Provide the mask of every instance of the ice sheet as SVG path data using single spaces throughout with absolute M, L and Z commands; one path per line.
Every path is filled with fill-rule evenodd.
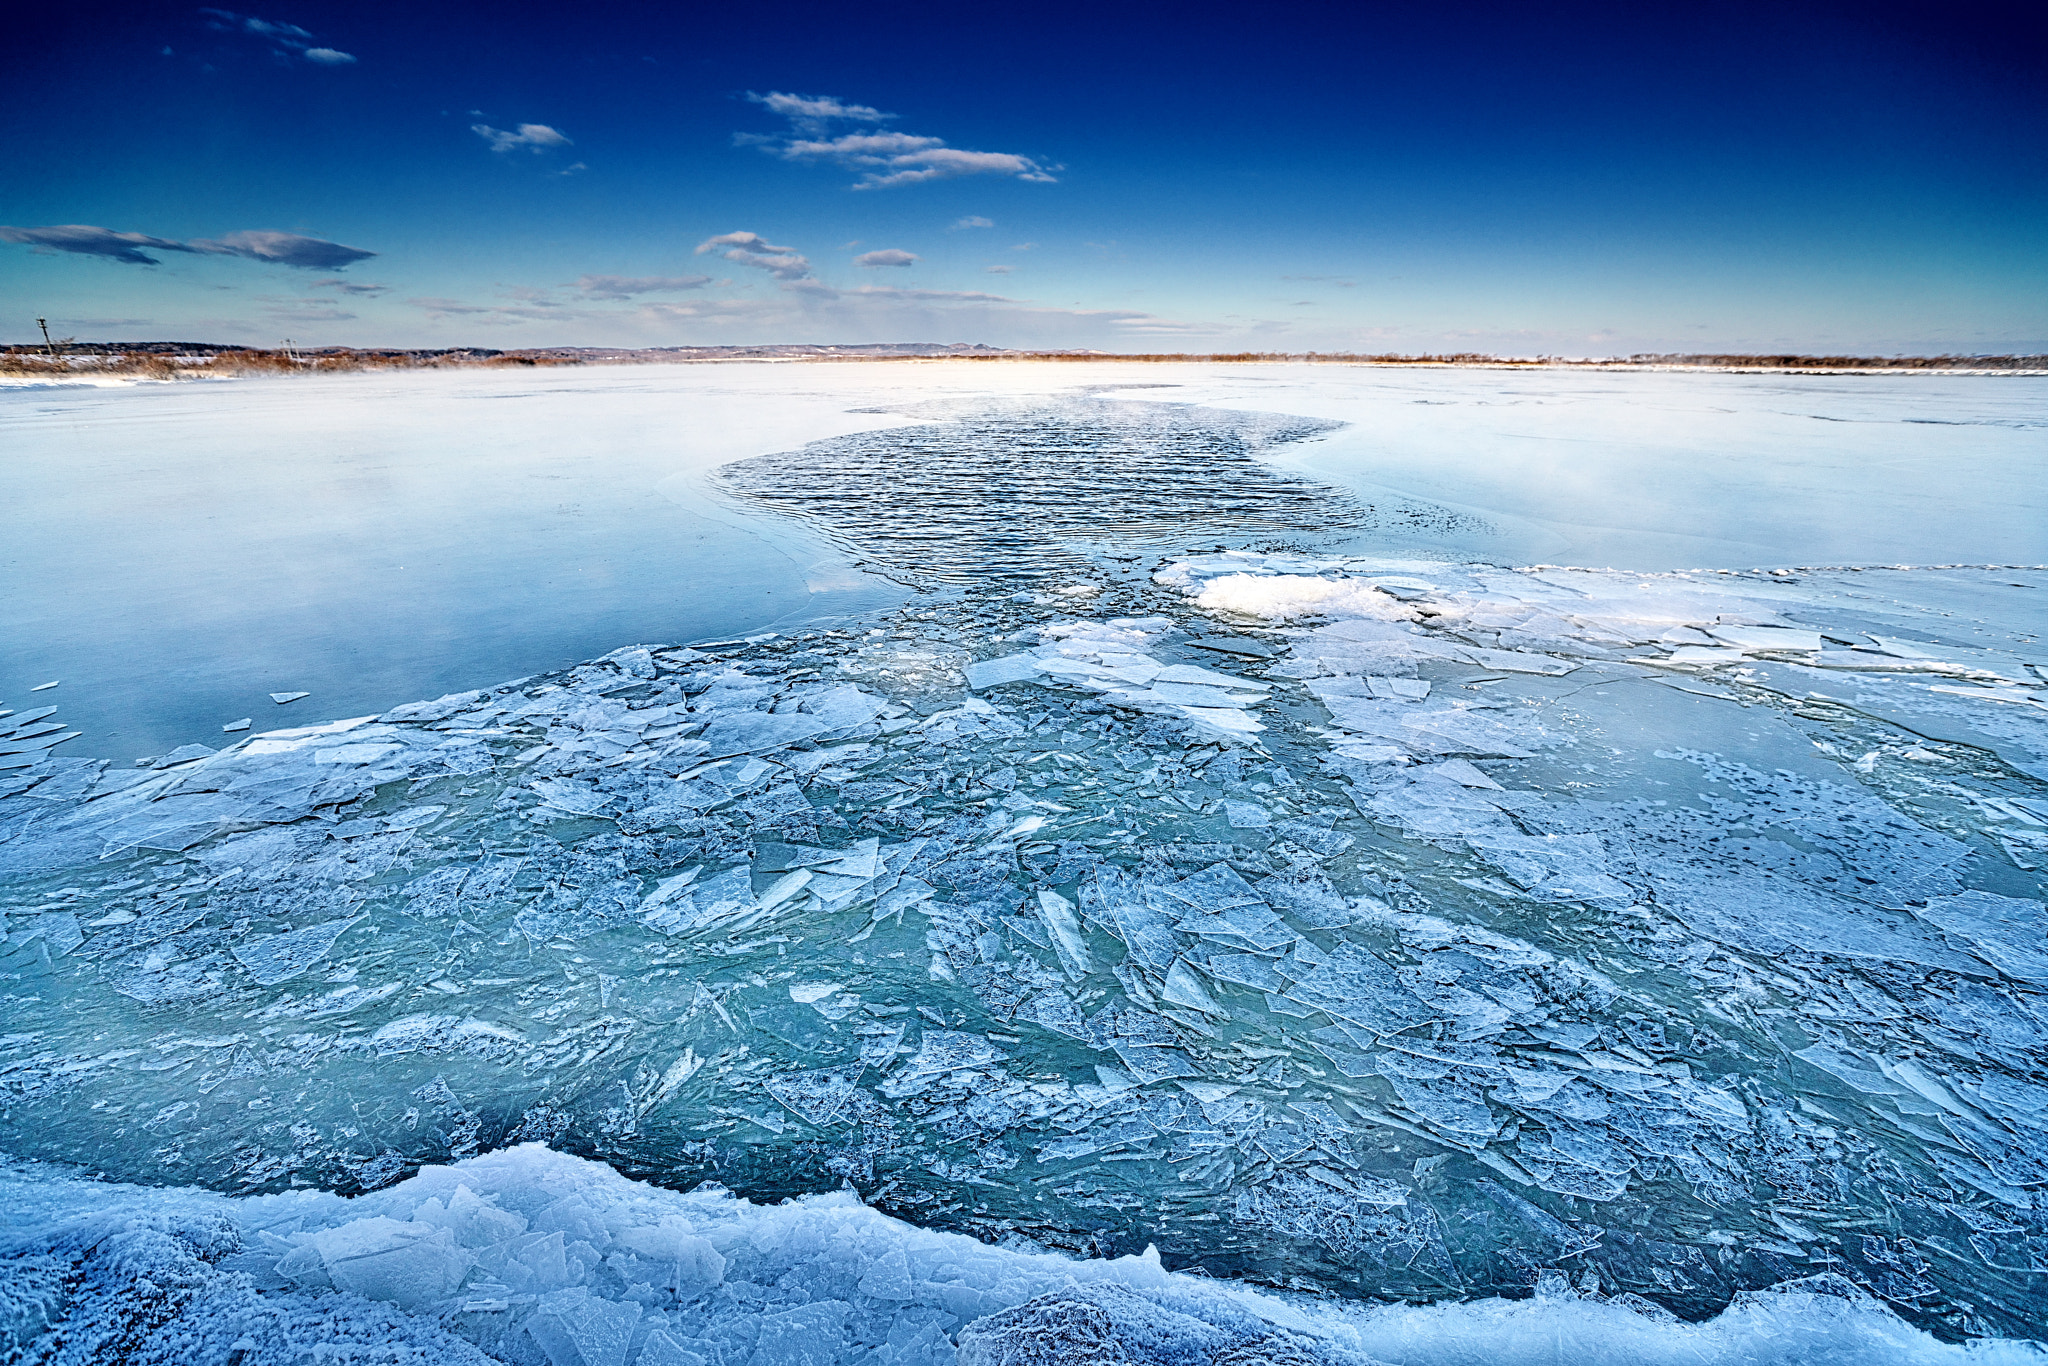
M 1743 575 L 1504 569 L 1328 553 L 1290 483 L 1263 484 L 1229 453 L 1280 423 L 1087 402 L 1074 415 L 1007 409 L 917 446 L 950 524 L 985 531 L 1005 515 L 987 446 L 1016 434 L 1170 446 L 1158 502 L 1197 504 L 1213 456 L 1258 495 L 1217 513 L 1302 537 L 1298 548 L 1149 551 L 1150 525 L 1109 546 L 953 542 L 918 598 L 892 614 L 687 650 L 631 645 L 577 667 L 345 721 L 271 732 L 138 770 L 24 748 L 0 779 L 0 856 L 12 1013 L 0 1047 L 0 1146 L 130 1179 L 247 1191 L 379 1191 L 414 1169 L 537 1138 L 678 1185 L 713 1179 L 763 1199 L 839 1189 L 917 1224 L 1087 1253 L 1158 1247 L 1167 1263 L 1307 1290 L 1470 1303 L 1553 1284 L 1721 1323 L 1767 1287 L 1827 1274 L 1952 1337 L 2033 1333 L 2047 1247 L 2037 926 L 2048 740 L 2041 731 L 2038 570 L 1875 570 Z M 627 1310 L 589 1308 L 592 1281 L 536 1316 L 538 1350 L 613 1351 Z M 885 508 L 841 501 L 818 513 L 854 551 L 915 576 Z M 1299 596 L 1203 601 L 1221 580 L 1336 585 L 1322 602 L 1393 604 L 1344 618 L 1298 615 Z M 440 1232 L 376 1227 L 371 1259 L 443 1248 Z M 787 459 L 748 473 L 763 500 L 803 468 Z M 837 474 L 788 495 L 792 509 L 849 493 Z M 1217 690 L 1228 708 L 1174 701 L 1177 687 Z

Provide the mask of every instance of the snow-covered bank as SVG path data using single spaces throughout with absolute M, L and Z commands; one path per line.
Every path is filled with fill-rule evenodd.
M 74 1366 L 117 1359 L 141 1366 L 297 1366 L 312 1361 L 447 1366 L 496 1361 L 529 1366 L 954 1366 L 1515 1366 L 1616 1362 L 1680 1366 L 1994 1366 L 2043 1358 L 2021 1343 L 1940 1344 L 1836 1276 L 1749 1294 L 1706 1324 L 1681 1324 L 1642 1300 L 1579 1293 L 1561 1275 L 1540 1285 L 1534 1297 L 1431 1307 L 1372 1306 L 1283 1295 L 1163 1270 L 1154 1254 L 1085 1260 L 921 1229 L 869 1209 L 848 1191 L 756 1205 L 713 1185 L 683 1194 L 628 1180 L 604 1166 L 529 1145 L 439 1168 L 354 1200 L 309 1191 L 234 1199 L 189 1190 L 97 1185 L 38 1168 L 0 1166 L 0 1345 L 12 1360 Z

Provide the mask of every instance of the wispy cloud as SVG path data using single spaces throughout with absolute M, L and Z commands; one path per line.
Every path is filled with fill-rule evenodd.
M 383 284 L 355 282 L 336 278 L 314 281 L 310 287 L 317 289 L 331 289 L 344 294 L 355 296 L 373 296 L 389 292 L 391 287 Z
M 524 149 L 529 150 L 536 154 L 573 145 L 572 140 L 558 130 L 548 125 L 533 123 L 521 123 L 516 130 L 502 130 L 483 123 L 473 124 L 471 130 L 488 143 L 492 152 L 509 153 Z
M 453 316 L 470 318 L 483 323 L 506 324 L 527 321 L 556 321 L 579 320 L 607 316 L 589 311 L 571 309 L 546 298 L 540 290 L 509 290 L 511 296 L 531 301 L 512 304 L 473 304 L 462 300 L 431 296 L 409 298 L 405 302 L 426 312 L 429 318 L 437 320 Z
M 1007 275 L 1013 272 L 1013 267 L 999 264 L 985 267 L 985 273 L 1000 275 Z
M 147 251 L 190 253 L 194 249 L 183 243 L 139 233 L 118 231 L 92 225 L 53 225 L 42 227 L 0 226 L 0 240 L 32 246 L 46 252 L 60 252 L 100 257 L 129 264 L 157 265 L 162 262 Z
M 806 257 L 793 248 L 769 243 L 755 232 L 739 231 L 709 238 L 694 249 L 700 255 L 722 249 L 723 258 L 734 263 L 767 271 L 778 279 L 793 283 L 813 279 L 811 265 Z
M 299 26 L 215 8 L 203 8 L 198 12 L 205 17 L 207 26 L 218 32 L 243 34 L 265 42 L 278 56 L 299 57 L 314 64 L 333 67 L 356 64 L 357 59 L 354 55 L 331 47 L 315 45 L 313 33 Z
M 0 226 L 0 240 L 29 245 L 45 251 L 95 256 L 123 263 L 152 266 L 162 263 L 150 251 L 234 256 L 307 269 L 335 270 L 378 253 L 312 237 L 275 231 L 249 230 L 228 233 L 217 239 L 202 239 L 186 242 L 88 225 L 60 225 L 32 228 Z
M 968 175 L 991 174 L 1011 176 L 1024 181 L 1055 183 L 1055 177 L 1032 159 L 1018 154 L 981 152 L 935 146 L 927 150 L 887 158 L 888 172 L 869 172 L 855 189 L 888 188 Z
M 268 302 L 264 311 L 269 317 L 286 322 L 319 322 L 355 320 L 358 315 L 343 309 L 312 300 L 286 299 L 273 299 Z
M 986 217 L 975 215 L 959 218 L 950 227 L 955 230 L 970 229 L 992 229 L 995 225 L 994 221 Z
M 805 96 L 781 92 L 762 94 L 748 92 L 748 100 L 766 107 L 799 126 L 820 126 L 835 121 L 878 123 L 891 120 L 897 117 L 869 106 L 850 104 L 831 96 Z
M 254 230 L 234 232 L 213 240 L 194 240 L 189 249 L 210 254 L 231 255 L 304 269 L 336 270 L 357 261 L 374 257 L 376 253 L 317 238 L 283 232 Z
M 1322 283 L 1331 284 L 1341 288 L 1354 287 L 1356 282 L 1354 278 L 1330 275 L 1282 275 L 1281 279 L 1289 281 Z
M 842 297 L 881 299 L 894 299 L 933 302 L 1016 303 L 1020 301 L 1003 296 L 979 292 L 914 289 L 885 286 L 868 285 L 852 290 L 839 292 Z
M 406 300 L 407 304 L 425 310 L 431 318 L 450 316 L 484 314 L 492 311 L 490 306 L 468 304 L 460 300 L 438 297 L 416 297 Z
M 853 259 L 857 266 L 870 268 L 883 267 L 909 267 L 921 258 L 914 254 L 900 249 L 883 249 L 864 253 Z
M 625 299 L 644 294 L 678 292 L 700 289 L 711 281 L 711 276 L 659 277 L 627 277 L 585 274 L 576 281 L 574 287 L 587 297 L 597 299 Z
M 1054 167 L 1022 154 L 978 151 L 950 147 L 939 137 L 887 131 L 835 132 L 836 126 L 847 123 L 871 125 L 893 120 L 898 116 L 829 96 L 804 96 L 772 92 L 748 97 L 789 120 L 790 131 L 781 136 L 742 133 L 735 139 L 744 145 L 757 145 L 784 159 L 799 162 L 827 162 L 863 172 L 853 188 L 863 190 L 887 188 L 970 175 L 1001 175 L 1027 181 L 1052 183 Z M 962 220 L 961 226 L 993 226 L 984 220 Z

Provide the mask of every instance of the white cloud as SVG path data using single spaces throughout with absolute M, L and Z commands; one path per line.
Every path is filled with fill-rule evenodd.
M 254 16 L 244 16 L 231 11 L 212 8 L 203 8 L 198 12 L 209 17 L 209 26 L 219 31 L 240 31 L 296 46 L 302 46 L 313 37 L 310 32 L 295 25 L 265 20 Z
M 921 258 L 912 253 L 897 249 L 884 249 L 865 253 L 855 258 L 855 265 L 863 267 L 909 267 Z
M 869 171 L 855 189 L 879 189 L 968 175 L 998 174 L 1036 183 L 1056 183 L 1054 177 L 1032 159 L 1017 154 L 980 152 L 940 146 L 888 157 L 885 170 Z
M 1001 275 L 1007 275 L 1012 273 L 1013 268 L 1007 265 L 991 265 L 984 268 L 986 273 Z
M 664 277 L 626 277 L 586 274 L 576 281 L 574 287 L 588 297 L 602 299 L 624 299 L 647 293 L 678 292 L 699 289 L 711 282 L 710 276 Z
M 995 227 L 993 220 L 982 216 L 975 215 L 961 218 L 951 225 L 954 230 L 967 229 L 986 229 Z
M 338 278 L 332 278 L 314 282 L 310 287 L 317 289 L 332 289 L 340 293 L 359 296 L 372 296 L 388 292 L 391 287 L 383 284 L 354 282 Z
M 882 165 L 889 158 L 944 146 L 942 139 L 892 132 L 846 134 L 828 141 L 808 140 L 793 140 L 778 148 L 778 154 L 789 160 L 828 159 L 851 165 Z
M 315 64 L 329 66 L 356 64 L 357 57 L 331 47 L 313 45 L 314 35 L 303 27 L 219 9 L 203 8 L 199 12 L 207 17 L 207 26 L 217 31 L 250 35 L 271 44 L 274 52 L 281 56 L 296 54 Z M 163 55 L 171 55 L 171 48 L 165 47 Z
M 723 248 L 723 259 L 767 271 L 778 279 L 793 282 L 812 279 L 811 266 L 807 258 L 793 248 L 769 243 L 757 233 L 740 231 L 712 237 L 697 246 L 694 251 L 700 255 Z
M 872 123 L 887 121 L 897 117 L 868 106 L 848 104 L 830 96 L 804 96 L 780 92 L 761 94 L 748 92 L 748 100 L 766 107 L 800 127 L 819 127 L 835 120 Z
M 520 124 L 515 131 L 502 130 L 482 123 L 472 125 L 472 131 L 487 142 L 493 152 L 506 153 L 525 148 L 538 154 L 550 149 L 573 145 L 572 140 L 558 130 L 547 125 L 531 123 Z
M 831 96 L 803 96 L 773 92 L 765 95 L 751 94 L 747 98 L 788 119 L 792 130 L 783 138 L 745 133 L 735 135 L 739 144 L 760 146 L 788 161 L 825 161 L 863 172 L 853 189 L 880 189 L 970 175 L 1000 175 L 1031 182 L 1053 183 L 1052 171 L 1060 169 L 1019 153 L 986 152 L 948 147 L 940 137 L 893 132 L 843 132 L 832 136 L 832 126 L 837 122 L 878 123 L 897 117 L 867 106 L 849 104 Z M 957 226 L 994 226 L 987 219 L 963 219 Z

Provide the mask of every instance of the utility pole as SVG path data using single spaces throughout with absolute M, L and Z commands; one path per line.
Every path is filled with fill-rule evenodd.
M 55 356 L 54 348 L 49 336 L 46 319 L 39 317 L 37 322 L 45 338 L 46 351 L 54 360 Z

